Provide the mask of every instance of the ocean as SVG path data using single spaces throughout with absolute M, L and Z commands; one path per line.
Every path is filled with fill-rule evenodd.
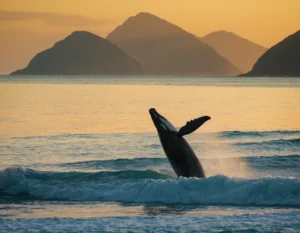
M 206 77 L 102 76 L 0 76 L 0 232 L 300 232 L 300 78 L 226 78 Z M 179 129 L 189 120 L 208 114 L 211 119 L 193 133 L 185 137 L 197 155 L 207 175 L 205 179 L 177 177 L 163 152 L 157 133 L 148 111 L 152 106 Z

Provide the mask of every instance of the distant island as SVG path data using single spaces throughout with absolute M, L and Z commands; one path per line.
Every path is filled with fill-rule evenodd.
M 231 32 L 226 31 L 222 30 L 221 31 L 213 32 L 205 36 L 200 38 L 201 41 L 206 43 L 215 49 L 220 55 L 224 57 L 228 60 L 236 67 L 242 72 L 245 73 L 250 71 L 257 60 L 267 49 L 261 46 L 239 36 Z
M 26 68 L 15 71 L 10 75 L 81 75 L 113 74 L 143 74 L 143 67 L 135 60 L 117 46 L 111 43 L 107 40 L 89 32 L 83 31 L 76 31 L 64 39 L 54 44 L 53 47 L 39 53 L 31 60 Z
M 263 54 L 258 60 L 251 71 L 241 76 L 272 76 L 278 77 L 287 76 L 296 77 L 300 77 L 300 30 L 295 33 L 289 36 L 282 41 L 272 47 Z
M 123 24 L 119 26 L 107 36 L 108 40 L 116 44 L 122 49 L 135 59 L 140 62 L 147 74 L 170 75 L 205 75 L 228 76 L 234 76 L 241 73 L 234 65 L 216 52 L 212 47 L 207 44 L 200 41 L 196 36 L 189 33 L 175 25 L 168 22 L 156 16 L 149 13 L 140 13 L 135 16 L 128 18 Z

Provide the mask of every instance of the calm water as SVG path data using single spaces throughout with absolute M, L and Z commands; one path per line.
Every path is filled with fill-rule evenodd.
M 0 232 L 51 232 L 55 231 L 68 232 L 275 232 L 300 232 L 300 78 L 213 78 L 185 77 L 47 77 L 18 77 L 0 76 Z M 187 121 L 203 115 L 210 115 L 212 119 L 194 133 L 186 137 L 198 156 L 207 174 L 208 179 L 186 178 L 177 178 L 164 154 L 148 111 L 149 107 L 154 107 L 179 128 Z

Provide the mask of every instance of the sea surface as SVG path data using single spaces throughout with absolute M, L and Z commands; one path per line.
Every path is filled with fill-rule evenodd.
M 300 232 L 300 78 L 231 78 L 127 76 L 123 77 L 111 76 L 22 76 L 0 76 L 0 232 L 286 232 Z M 208 114 L 212 118 L 193 133 L 185 137 L 197 154 L 207 175 L 207 179 L 177 177 L 164 154 L 155 128 L 147 111 L 153 106 L 179 129 L 189 120 Z

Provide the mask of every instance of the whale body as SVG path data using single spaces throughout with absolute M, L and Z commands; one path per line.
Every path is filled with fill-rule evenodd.
M 202 124 L 211 119 L 209 116 L 204 116 L 188 122 L 178 131 L 166 118 L 161 115 L 152 107 L 149 111 L 153 122 L 157 130 L 162 146 L 167 157 L 177 176 L 205 178 L 205 173 L 201 164 L 195 153 L 189 144 L 183 136 L 191 133 L 198 129 Z

